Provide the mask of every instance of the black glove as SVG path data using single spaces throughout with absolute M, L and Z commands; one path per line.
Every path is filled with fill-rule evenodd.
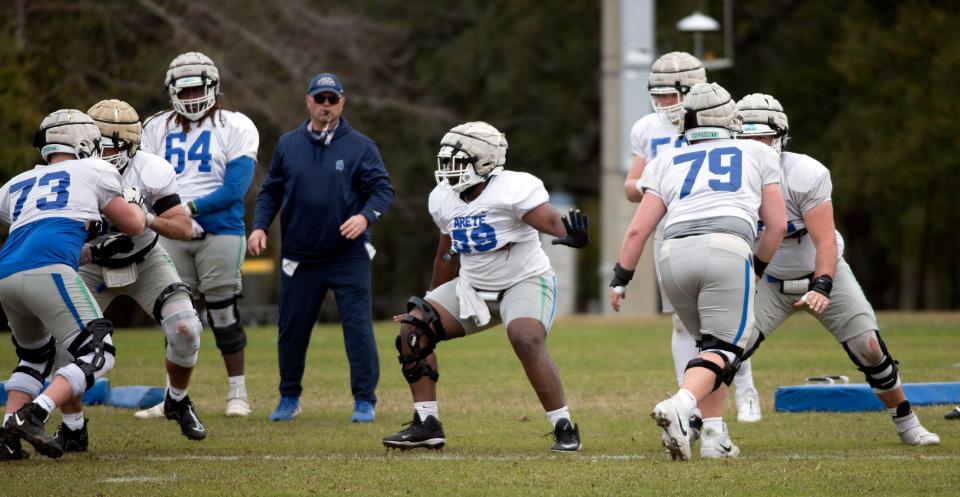
M 95 239 L 90 243 L 91 254 L 93 262 L 95 263 L 109 259 L 116 255 L 129 252 L 134 249 L 134 243 L 132 238 L 122 233 L 115 233 Z
M 590 241 L 588 232 L 589 222 L 589 217 L 578 209 L 569 209 L 569 216 L 561 216 L 562 221 L 567 233 L 564 237 L 554 239 L 551 243 L 554 245 L 560 244 L 569 246 L 577 249 L 585 247 Z

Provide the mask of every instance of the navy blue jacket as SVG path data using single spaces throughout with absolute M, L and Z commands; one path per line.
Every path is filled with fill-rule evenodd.
M 342 117 L 329 146 L 308 132 L 309 121 L 280 137 L 277 143 L 269 170 L 257 198 L 253 229 L 267 230 L 279 209 L 281 224 L 281 254 L 283 258 L 304 262 L 328 260 L 346 254 L 367 256 L 361 245 L 370 238 L 368 231 L 353 241 L 346 239 L 340 233 L 339 226 L 354 214 L 363 214 L 372 226 L 391 206 L 395 193 L 382 159 L 374 141 L 350 127 L 346 119 Z

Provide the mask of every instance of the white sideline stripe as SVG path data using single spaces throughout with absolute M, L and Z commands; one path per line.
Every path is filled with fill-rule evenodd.
M 331 454 L 323 456 L 313 455 L 290 456 L 269 454 L 259 455 L 239 455 L 235 456 L 215 455 L 151 456 L 131 457 L 124 457 L 117 455 L 105 455 L 97 459 L 160 462 L 193 461 L 210 462 L 239 461 L 340 461 L 359 460 L 363 461 L 406 460 L 451 461 L 488 461 L 499 462 L 543 460 L 571 458 L 593 462 L 606 461 L 627 461 L 653 459 L 646 455 L 640 454 L 565 454 L 534 456 L 499 456 L 450 454 L 397 454 L 389 453 L 384 455 L 368 454 Z M 835 460 L 839 461 L 852 460 L 886 460 L 903 461 L 916 460 L 939 461 L 960 461 L 960 455 L 926 455 L 913 453 L 857 456 L 852 454 L 795 454 L 763 456 L 764 459 L 785 460 Z

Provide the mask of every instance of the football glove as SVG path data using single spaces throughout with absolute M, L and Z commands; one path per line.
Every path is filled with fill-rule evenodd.
M 143 209 L 144 203 L 144 199 L 142 195 L 136 187 L 132 186 L 125 186 L 122 191 L 122 195 L 125 201 L 129 203 L 137 205 Z
M 552 245 L 564 245 L 579 249 L 587 246 L 590 240 L 588 232 L 589 222 L 588 215 L 583 213 L 578 209 L 570 209 L 568 215 L 560 216 L 567 233 L 565 236 L 552 240 Z
M 90 252 L 93 262 L 96 263 L 107 260 L 119 254 L 130 252 L 134 247 L 134 243 L 132 238 L 122 233 L 114 233 L 97 238 L 90 243 Z

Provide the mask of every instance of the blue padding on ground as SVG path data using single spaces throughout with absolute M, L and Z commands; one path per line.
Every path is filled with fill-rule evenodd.
M 151 407 L 163 401 L 165 389 L 161 387 L 135 386 L 127 386 L 113 388 L 106 403 L 113 407 L 140 409 Z
M 846 385 L 808 385 L 777 387 L 774 398 L 776 411 L 789 412 L 821 411 L 834 412 L 852 412 L 882 410 L 886 408 L 867 384 L 848 384 Z M 903 385 L 905 394 L 912 405 L 954 404 L 960 403 L 960 382 L 940 382 L 936 383 L 916 383 Z
M 95 385 L 84 393 L 83 400 L 86 405 L 97 405 L 106 403 L 111 391 L 109 379 L 102 378 L 95 381 Z M 0 405 L 6 405 L 7 394 L 2 382 L 0 382 Z M 45 382 L 44 388 L 50 383 Z

